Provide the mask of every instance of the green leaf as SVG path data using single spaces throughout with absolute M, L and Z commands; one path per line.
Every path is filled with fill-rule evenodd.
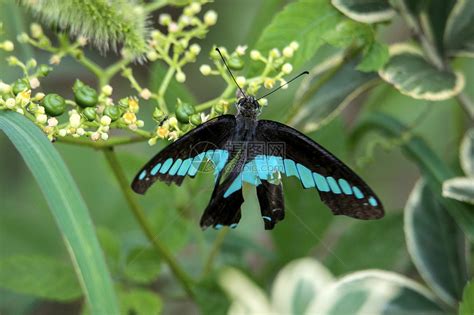
M 448 99 L 457 95 L 463 90 L 465 83 L 463 74 L 459 72 L 453 73 L 437 69 L 426 60 L 423 55 L 417 48 L 404 44 L 397 44 L 390 47 L 390 60 L 379 72 L 380 76 L 386 81 L 391 84 L 403 94 L 410 96 L 416 99 L 423 99 L 433 101 L 439 101 Z
M 332 0 L 331 2 L 337 9 L 350 18 L 359 22 L 366 23 L 376 23 L 386 21 L 392 19 L 395 15 L 395 11 L 391 7 L 388 0 Z
M 321 71 L 321 67 L 325 65 L 319 65 L 313 69 L 300 87 L 296 96 L 295 103 L 299 109 L 289 122 L 289 124 L 306 133 L 317 130 L 331 121 L 340 114 L 343 109 L 362 93 L 379 81 L 376 74 L 372 73 L 364 73 L 355 70 L 356 61 L 349 62 L 339 67 L 340 60 L 336 60 L 336 64 L 332 65 L 333 69 Z M 327 79 L 328 75 L 331 78 Z
M 443 183 L 443 196 L 445 197 L 454 199 L 463 202 L 474 204 L 474 177 L 457 177 L 448 180 Z
M 36 297 L 64 302 L 72 301 L 82 296 L 81 288 L 75 275 L 73 267 L 50 257 L 38 256 L 11 256 L 0 261 L 0 287 L 13 291 L 17 293 L 32 295 Z
M 470 177 L 474 177 L 474 128 L 467 131 L 462 141 L 460 149 L 460 163 L 462 168 L 466 175 Z
M 437 195 L 441 195 L 441 187 L 444 181 L 454 177 L 454 173 L 430 148 L 423 139 L 412 133 L 409 139 L 405 140 L 402 148 L 409 158 L 415 162 L 426 179 L 430 187 Z M 362 138 L 364 134 L 374 129 L 380 132 L 390 138 L 402 138 L 408 128 L 395 119 L 385 114 L 379 113 L 372 113 L 365 117 L 363 121 L 359 124 L 352 134 L 352 139 L 358 140 Z M 462 203 L 446 198 L 440 198 L 440 202 L 463 230 L 470 240 L 474 240 L 474 211 L 469 207 Z
M 152 248 L 139 247 L 130 251 L 128 255 L 124 271 L 125 276 L 132 281 L 142 284 L 148 284 L 155 280 L 160 272 L 161 268 L 161 260 L 159 254 Z
M 272 290 L 272 308 L 282 314 L 304 314 L 309 304 L 317 298 L 335 280 L 328 270 L 320 263 L 316 260 L 311 258 L 303 258 L 292 261 L 280 270 L 273 283 Z
M 474 57 L 474 2 L 467 0 L 458 0 L 455 5 L 449 16 L 446 27 L 444 38 L 444 42 L 448 53 L 454 55 L 463 55 L 471 57 Z
M 374 37 L 374 32 L 373 28 L 369 25 L 364 24 L 356 22 L 352 20 L 346 19 L 342 19 L 335 25 L 325 33 L 321 35 L 325 42 L 335 47 L 344 48 L 351 46 L 354 42 L 369 43 L 373 41 Z
M 459 307 L 459 315 L 470 315 L 474 314 L 474 281 L 469 281 L 471 282 L 468 282 L 464 290 L 462 301 Z
M 282 49 L 293 41 L 299 42 L 300 47 L 295 53 L 292 63 L 295 68 L 299 68 L 307 61 L 316 54 L 317 51 L 324 43 L 323 37 L 325 33 L 333 30 L 334 26 L 341 21 L 342 15 L 326 0 L 299 0 L 289 4 L 275 16 L 271 23 L 265 29 L 256 44 L 255 48 L 264 53 L 268 52 L 271 48 L 277 48 Z
M 389 272 L 373 270 L 367 270 L 354 273 L 347 275 L 325 289 L 321 295 L 316 300 L 307 310 L 307 314 L 331 314 L 335 315 L 342 314 L 434 314 L 447 314 L 436 302 L 435 298 L 428 290 L 417 283 L 409 279 L 397 274 Z
M 408 255 L 405 249 L 405 240 L 403 236 L 403 219 L 401 214 L 387 214 L 382 220 L 362 222 L 358 221 L 353 223 L 348 227 L 326 258 L 325 264 L 335 275 L 339 275 L 358 270 L 372 268 L 393 270 L 395 268 L 400 268 L 400 262 L 406 263 Z M 384 242 L 380 242 L 380 235 L 383 235 Z M 364 244 L 362 248 L 353 244 Z M 385 246 L 389 243 L 390 247 Z
M 463 232 L 437 199 L 440 199 L 429 188 L 424 181 L 417 183 L 408 200 L 405 209 L 405 231 L 408 249 L 414 263 L 420 274 L 426 282 L 439 297 L 454 308 L 461 296 L 463 288 L 467 280 L 467 272 L 465 248 L 465 238 Z
M 405 2 L 409 12 L 420 26 L 421 30 L 430 42 L 434 43 L 439 53 L 444 55 L 444 45 L 443 41 L 447 20 L 448 22 L 448 17 L 457 0 L 430 0 L 426 1 L 414 0 L 391 0 L 394 2 Z
M 388 62 L 390 58 L 388 46 L 384 44 L 374 41 L 368 48 L 364 53 L 364 57 L 357 67 L 357 70 L 361 71 L 366 72 L 376 71 L 380 69 Z
M 219 286 L 218 280 L 212 276 L 205 280 L 198 283 L 195 290 L 196 296 L 196 300 L 199 308 L 202 314 L 225 314 L 228 309 L 230 304 L 228 299 L 226 295 L 221 286 Z
M 67 248 L 74 263 L 76 273 L 85 295 L 93 313 L 108 314 L 118 314 L 118 305 L 110 276 L 108 271 L 86 206 L 70 174 L 63 161 L 54 147 L 40 130 L 30 121 L 21 115 L 11 112 L 0 112 L 0 126 L 19 151 L 40 187 L 48 203 L 53 216 L 66 243 Z
M 118 271 L 120 259 L 120 243 L 118 239 L 114 233 L 110 230 L 104 227 L 98 227 L 96 230 L 97 236 L 101 247 L 106 257 L 108 265 L 111 269 L 112 273 L 116 273 Z
M 163 303 L 160 297 L 157 293 L 150 290 L 135 288 L 128 291 L 119 291 L 120 305 L 121 314 L 148 315 L 152 315 L 161 314 L 163 309 Z

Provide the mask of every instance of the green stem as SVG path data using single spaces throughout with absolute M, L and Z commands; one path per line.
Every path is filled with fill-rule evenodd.
M 166 0 L 157 0 L 144 6 L 144 10 L 146 13 L 150 13 L 155 11 L 167 5 L 168 1 Z
M 203 269 L 202 278 L 206 277 L 212 270 L 213 264 L 216 257 L 225 239 L 225 238 L 229 231 L 229 227 L 228 229 L 227 227 L 222 230 L 219 233 L 217 237 L 214 242 Z
M 130 189 L 128 181 L 122 168 L 121 167 L 116 155 L 113 150 L 113 148 L 103 150 L 103 151 L 107 161 L 114 173 L 124 196 L 131 210 L 146 236 L 160 255 L 168 265 L 175 276 L 191 299 L 196 299 L 192 287 L 192 281 L 185 272 L 179 265 L 163 242 L 157 238 L 149 224 L 143 211 L 134 196 L 131 189 Z
M 157 94 L 158 96 L 158 104 L 160 108 L 164 113 L 169 113 L 164 96 L 166 91 L 175 72 L 175 69 L 171 66 L 167 71 L 164 77 Z
M 81 54 L 80 56 L 76 57 L 75 57 L 72 55 L 78 62 L 90 71 L 96 76 L 100 79 L 103 75 L 104 71 L 100 66 L 88 58 Z
M 100 77 L 99 75 L 100 83 L 100 87 L 102 87 L 109 83 L 112 78 L 124 67 L 128 65 L 131 61 L 128 59 L 122 59 L 117 62 L 111 65 L 104 70 L 103 69 L 103 73 Z
M 469 97 L 466 93 L 462 92 L 456 96 L 456 99 L 463 109 L 467 114 L 470 118 L 472 120 L 474 120 L 474 103 Z

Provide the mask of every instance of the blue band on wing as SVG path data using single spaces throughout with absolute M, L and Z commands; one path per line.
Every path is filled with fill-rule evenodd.
M 177 173 L 178 176 L 185 176 L 189 169 L 192 163 L 193 159 L 194 158 L 189 158 L 185 160 L 184 160 L 181 165 Z
M 297 169 L 300 176 L 300 180 L 302 183 L 304 188 L 310 188 L 315 187 L 315 183 L 313 179 L 313 176 L 311 170 L 304 166 L 298 163 L 297 165 Z
M 163 164 L 159 172 L 162 174 L 163 174 L 167 173 L 170 168 L 171 167 L 173 163 L 173 159 L 172 158 L 168 158 Z
M 153 176 L 155 176 L 158 172 L 162 164 L 160 163 L 159 163 L 155 165 L 152 169 L 150 173 Z

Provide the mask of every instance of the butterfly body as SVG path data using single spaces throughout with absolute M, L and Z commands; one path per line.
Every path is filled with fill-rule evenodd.
M 321 199 L 336 215 L 341 214 L 360 219 L 377 219 L 384 215 L 383 208 L 379 200 L 367 184 L 343 163 L 322 147 L 305 135 L 290 127 L 274 121 L 257 119 L 261 109 L 258 103 L 252 96 L 244 96 L 237 103 L 237 115 L 221 115 L 195 128 L 157 154 L 137 175 L 132 184 L 132 189 L 138 193 L 143 193 L 157 180 L 180 185 L 186 175 L 194 178 L 202 164 L 209 161 L 214 165 L 215 185 L 210 201 L 199 223 L 203 229 L 212 226 L 217 229 L 225 226 L 236 227 L 241 217 L 241 206 L 244 201 L 241 187 L 246 183 L 256 186 L 257 194 L 265 229 L 273 229 L 276 223 L 284 219 L 284 206 L 283 189 L 281 179 L 282 175 L 298 177 L 304 189 L 317 189 Z

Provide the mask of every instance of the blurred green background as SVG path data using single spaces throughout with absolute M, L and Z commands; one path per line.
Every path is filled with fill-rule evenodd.
M 334 216 L 321 202 L 315 191 L 302 189 L 293 179 L 284 179 L 287 216 L 273 231 L 264 231 L 253 186 L 245 188 L 242 220 L 237 229 L 229 232 L 216 259 L 218 268 L 230 265 L 243 269 L 263 288 L 267 288 L 278 270 L 286 263 L 296 258 L 310 256 L 319 260 L 336 276 L 363 269 L 376 268 L 399 272 L 417 280 L 421 279 L 407 254 L 403 230 L 403 212 L 408 196 L 419 176 L 418 168 L 403 155 L 398 145 L 388 149 L 378 146 L 372 153 L 368 151 L 368 144 L 383 139 L 374 134 L 366 137 L 353 149 L 348 148 L 350 133 L 358 118 L 369 110 L 388 113 L 414 129 L 443 160 L 455 168 L 458 162 L 458 145 L 467 125 L 463 112 L 454 100 L 435 102 L 416 100 L 402 95 L 390 85 L 381 82 L 375 89 L 357 98 L 330 124 L 309 135 L 357 171 L 373 188 L 384 203 L 387 215 L 383 220 L 367 222 Z M 15 255 L 46 255 L 70 262 L 59 231 L 37 184 L 20 156 L 5 135 L 0 133 L 0 259 Z M 146 211 L 158 237 L 165 241 L 179 261 L 193 275 L 197 276 L 218 233 L 213 230 L 200 231 L 198 221 L 212 193 L 212 177 L 208 174 L 187 182 L 180 188 L 157 182 L 145 197 L 136 196 Z M 56 147 L 68 166 L 88 206 L 95 225 L 118 238 L 123 253 L 148 243 L 131 214 L 102 153 L 92 149 L 57 143 Z M 202 77 L 198 70 L 200 65 L 209 61 L 207 52 L 215 45 L 233 48 L 240 44 L 252 44 L 277 11 L 290 1 L 219 0 L 206 6 L 219 12 L 218 23 L 200 43 L 203 50 L 197 62 L 186 67 L 186 88 L 196 102 L 206 101 L 220 94 L 225 85 L 219 77 Z M 0 314 L 58 314 L 78 311 L 78 303 L 66 304 L 54 303 L 0 289 Z M 74 61 L 67 57 L 56 70 L 41 83 L 43 91 L 53 90 L 68 97 L 72 95 L 71 87 L 76 77 L 94 86 L 94 78 Z M 130 182 L 140 167 L 164 145 L 149 147 L 145 142 L 120 147 L 117 152 Z M 30 22 L 35 20 L 28 12 L 12 1 L 4 1 L 0 7 L 0 19 L 4 24 L 6 38 L 15 39 L 16 35 L 27 29 Z M 174 298 L 177 289 L 167 268 L 162 267 L 157 281 L 153 284 L 165 301 L 165 311 L 170 314 L 180 311 L 194 313 L 193 306 Z M 288 89 L 271 96 L 262 118 L 280 121 L 290 106 L 300 83 L 296 82 Z M 383 42 L 390 43 L 406 39 L 410 34 L 398 16 L 391 24 L 380 26 L 379 37 Z M 466 74 L 466 92 L 474 99 L 474 60 L 460 57 L 454 65 Z M 137 64 L 133 68 L 139 82 L 160 82 L 160 72 L 156 68 Z M 41 63 L 47 63 L 49 55 L 18 43 L 20 56 L 26 59 L 33 56 Z M 117 98 L 130 94 L 129 83 L 118 76 L 111 83 Z M 101 54 L 89 47 L 86 53 L 100 64 L 108 64 L 115 59 L 114 53 Z M 12 80 L 20 74 L 1 61 L 0 71 L 3 81 Z M 298 71 L 310 69 L 334 50 L 325 49 Z M 174 15 L 179 10 L 166 9 Z M 151 105 L 144 112 L 151 112 Z M 0 60 L 5 60 L 1 52 Z

